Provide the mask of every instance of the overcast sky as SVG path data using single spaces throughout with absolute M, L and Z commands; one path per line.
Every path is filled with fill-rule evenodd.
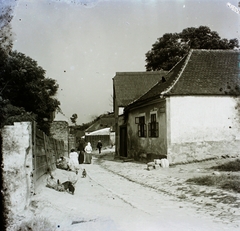
M 77 124 L 89 122 L 94 117 L 112 110 L 112 80 L 116 72 L 137 71 L 145 71 L 145 53 L 150 50 L 153 43 L 166 32 L 181 32 L 184 28 L 191 27 L 208 26 L 212 30 L 217 31 L 222 38 L 240 38 L 238 33 L 240 15 L 231 10 L 227 5 L 228 2 L 238 7 L 238 1 L 210 0 L 104 0 L 87 0 L 83 1 L 77 0 L 18 0 L 14 10 L 14 17 L 12 21 L 13 32 L 15 33 L 14 42 L 14 49 L 27 55 L 36 60 L 41 67 L 46 70 L 46 76 L 57 80 L 59 87 L 58 95 L 63 113 L 69 118 L 76 112 L 78 116 Z

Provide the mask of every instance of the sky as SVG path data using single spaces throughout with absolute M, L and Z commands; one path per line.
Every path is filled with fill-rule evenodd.
M 14 8 L 13 13 L 12 27 L 14 34 L 14 45 L 13 49 L 23 53 L 37 61 L 39 66 L 46 70 L 46 76 L 57 80 L 59 87 L 57 98 L 61 103 L 60 107 L 68 120 L 75 112 L 78 116 L 77 124 L 87 123 L 101 114 L 113 111 L 113 78 L 117 72 L 145 71 L 145 55 L 156 41 L 165 33 L 179 32 L 188 27 L 208 26 L 211 30 L 219 32 L 220 37 L 229 39 L 236 38 L 240 39 L 239 31 L 240 15 L 228 7 L 228 2 L 237 7 L 239 1 L 208 0 L 90 0 L 11 0 Z M 0 0 L 1 4 L 5 0 Z

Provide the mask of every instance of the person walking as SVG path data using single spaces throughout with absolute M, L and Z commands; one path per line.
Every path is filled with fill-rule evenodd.
M 100 139 L 97 144 L 97 147 L 99 151 L 99 155 L 101 153 L 102 145 L 102 143 Z
M 89 141 L 86 147 L 85 148 L 85 149 L 84 158 L 85 156 L 84 160 L 84 164 L 91 164 L 92 155 L 91 157 L 92 149 L 91 144 Z
M 84 141 L 82 139 L 79 144 L 78 151 L 79 151 L 79 155 L 78 160 L 79 164 L 82 164 L 84 161 L 84 147 L 85 149 L 84 145 Z
M 69 163 L 68 161 L 69 170 L 75 171 L 79 169 L 78 154 L 75 150 L 76 149 L 71 149 L 71 151 L 69 155 Z

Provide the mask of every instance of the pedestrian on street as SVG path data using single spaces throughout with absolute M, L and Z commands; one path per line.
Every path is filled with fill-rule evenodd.
M 99 155 L 101 153 L 102 145 L 102 143 L 100 139 L 97 144 L 97 147 L 99 151 Z
M 71 149 L 71 151 L 69 155 L 69 160 L 68 165 L 70 170 L 75 171 L 79 169 L 78 154 L 75 150 L 76 149 Z
M 91 144 L 89 141 L 87 145 L 85 148 L 85 151 L 84 158 L 85 156 L 84 160 L 84 164 L 91 164 L 92 155 L 91 157 L 92 149 Z
M 79 155 L 78 160 L 79 164 L 85 163 L 84 162 L 84 154 L 85 150 L 84 152 L 85 145 L 84 147 L 85 143 L 84 145 L 84 140 L 80 139 L 82 140 L 79 142 L 78 152 L 79 150 Z

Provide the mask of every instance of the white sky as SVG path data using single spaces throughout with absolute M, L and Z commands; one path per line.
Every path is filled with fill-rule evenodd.
M 76 112 L 78 116 L 77 124 L 89 122 L 93 117 L 112 110 L 112 80 L 116 72 L 135 71 L 145 71 L 145 53 L 150 50 L 153 43 L 165 33 L 181 32 L 185 28 L 190 27 L 209 26 L 211 30 L 217 31 L 222 38 L 240 38 L 238 33 L 240 15 L 234 12 L 227 6 L 228 2 L 238 7 L 238 1 L 210 0 L 114 0 L 74 0 L 19 0 L 14 10 L 14 17 L 12 23 L 13 30 L 15 34 L 14 48 L 36 60 L 41 67 L 46 70 L 46 76 L 57 80 L 59 87 L 58 95 L 63 113 L 69 118 Z

